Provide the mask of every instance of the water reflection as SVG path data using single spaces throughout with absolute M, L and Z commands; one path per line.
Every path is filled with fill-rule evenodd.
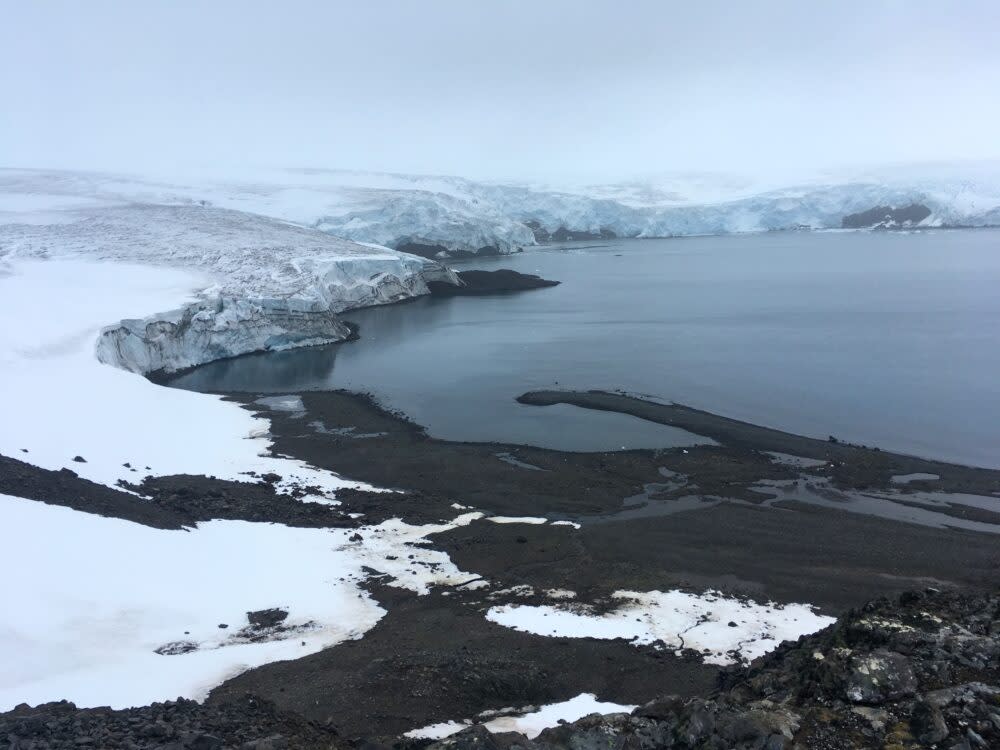
M 327 387 L 333 380 L 335 362 L 342 344 L 335 344 L 291 350 L 246 355 L 242 357 L 217 361 L 201 366 L 170 381 L 170 386 L 205 392 L 227 392 L 240 391 L 263 392 L 308 390 Z

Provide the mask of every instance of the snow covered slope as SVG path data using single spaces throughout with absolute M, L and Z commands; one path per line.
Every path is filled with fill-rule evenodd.
M 474 253 L 486 247 L 492 252 L 507 253 L 534 242 L 532 233 L 524 224 L 505 215 L 498 207 L 479 199 L 469 187 L 475 184 L 456 178 L 411 177 L 322 170 L 273 170 L 224 175 L 200 174 L 156 178 L 99 173 L 34 170 L 0 170 L 0 221 L 21 221 L 20 214 L 32 222 L 39 208 L 69 206 L 78 203 L 89 205 L 118 205 L 131 203 L 211 206 L 280 219 L 323 230 L 338 237 L 397 248 L 411 244 L 439 246 L 450 251 Z

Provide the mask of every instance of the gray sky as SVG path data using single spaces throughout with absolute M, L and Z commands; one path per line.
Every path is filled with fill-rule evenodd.
M 917 0 L 708 2 L 548 0 L 437 1 L 161 0 L 0 0 L 0 165 L 132 169 L 184 166 L 317 166 L 494 177 L 632 176 L 666 171 L 695 170 L 764 174 L 817 167 L 1000 157 L 1000 4 L 996 0 L 935 2 Z

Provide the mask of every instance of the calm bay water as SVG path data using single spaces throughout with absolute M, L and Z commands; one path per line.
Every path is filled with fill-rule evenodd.
M 247 390 L 271 392 L 318 388 L 365 389 L 425 426 L 436 436 L 461 440 L 494 440 L 580 450 L 680 445 L 688 442 L 686 433 L 620 415 L 595 413 L 566 406 L 540 408 L 518 405 L 513 398 L 527 390 L 549 387 L 623 389 L 806 435 L 839 438 L 903 452 L 992 467 L 1000 467 L 1000 231 L 893 233 L 780 233 L 746 236 L 574 243 L 461 265 L 465 268 L 510 268 L 563 281 L 559 287 L 505 296 L 423 300 L 346 314 L 360 325 L 362 340 L 335 346 L 253 356 L 206 365 L 174 381 L 175 386 L 203 390 Z

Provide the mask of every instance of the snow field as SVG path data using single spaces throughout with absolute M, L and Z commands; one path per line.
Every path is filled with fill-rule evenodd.
M 485 722 L 459 721 L 450 721 L 434 724 L 407 732 L 406 736 L 419 739 L 443 739 L 478 723 L 494 733 L 507 732 L 520 732 L 530 739 L 537 737 L 544 729 L 556 726 L 563 721 L 572 722 L 591 714 L 630 713 L 637 706 L 598 701 L 595 695 L 590 693 L 583 693 L 569 700 L 546 705 L 532 711 L 502 716 Z

